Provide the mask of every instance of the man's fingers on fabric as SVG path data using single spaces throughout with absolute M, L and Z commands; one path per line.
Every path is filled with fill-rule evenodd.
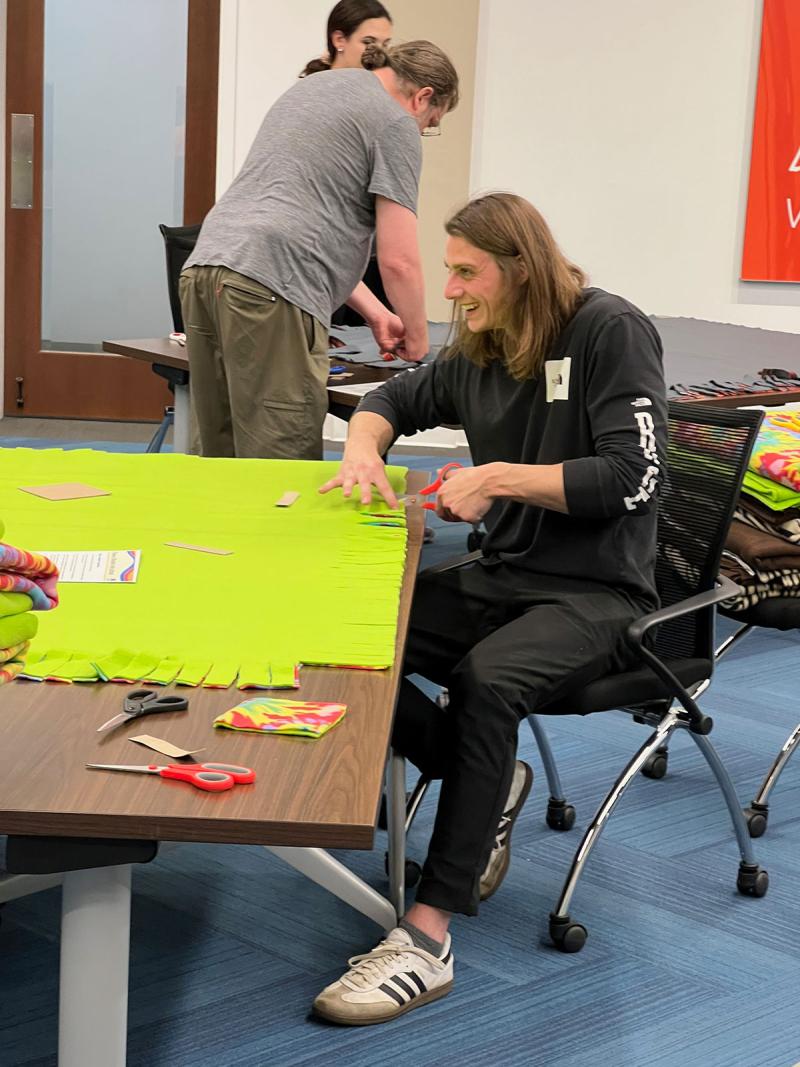
M 361 503 L 367 505 L 372 502 L 372 480 L 367 476 L 361 476 L 359 480 L 360 494 Z
M 384 477 L 376 485 L 376 487 L 387 504 L 390 508 L 397 509 L 399 505 L 396 495 L 389 482 Z
M 329 480 L 321 486 L 319 487 L 318 491 L 321 495 L 327 493 L 333 489 L 342 486 L 342 481 L 341 476 L 337 475 Z

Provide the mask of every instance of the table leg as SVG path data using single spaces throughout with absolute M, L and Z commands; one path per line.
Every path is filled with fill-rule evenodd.
M 173 437 L 173 451 L 183 453 L 188 452 L 190 431 L 189 398 L 189 385 L 174 384 L 174 414 Z
M 405 912 L 405 899 L 406 825 L 405 758 L 400 754 L 391 748 L 386 770 L 386 787 L 388 842 L 388 871 L 390 887 L 390 899 L 398 916 L 402 917 Z
M 397 925 L 397 913 L 391 903 L 323 849 L 283 846 L 264 846 L 285 862 L 369 918 L 388 931 Z
M 129 944 L 130 938 L 131 866 L 125 865 L 64 873 L 61 933 L 59 1029 L 59 1067 L 124 1067 L 126 1058 Z

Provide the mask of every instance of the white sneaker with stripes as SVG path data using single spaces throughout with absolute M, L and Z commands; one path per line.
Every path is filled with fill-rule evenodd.
M 511 785 L 505 808 L 496 832 L 494 845 L 485 869 L 480 879 L 480 900 L 484 901 L 493 895 L 500 886 L 507 872 L 510 861 L 510 840 L 514 824 L 529 794 L 533 779 L 532 769 L 523 761 L 516 761 Z
M 367 1025 L 389 1021 L 410 1010 L 446 995 L 453 986 L 453 957 L 450 948 L 450 934 L 446 936 L 443 954 L 440 958 L 415 945 L 407 931 L 397 926 L 373 951 L 349 959 L 349 969 L 341 978 L 328 986 L 318 995 L 313 1004 L 314 1013 L 331 1022 L 348 1025 Z

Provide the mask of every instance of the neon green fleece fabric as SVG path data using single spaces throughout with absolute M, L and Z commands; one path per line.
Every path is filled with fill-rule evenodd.
M 101 678 L 230 686 L 243 670 L 243 685 L 291 687 L 299 663 L 386 668 L 393 662 L 397 614 L 407 538 L 403 515 L 399 525 L 376 525 L 364 512 L 389 511 L 382 502 L 367 509 L 336 491 L 322 497 L 316 489 L 337 471 L 337 463 L 258 460 L 203 459 L 179 454 L 131 455 L 104 452 L 6 449 L 0 472 L 0 512 L 14 541 L 39 551 L 138 549 L 142 552 L 138 581 L 133 584 L 61 584 L 59 610 L 39 613 L 39 634 L 25 673 L 74 681 Z M 53 502 L 20 491 L 21 486 L 79 481 L 111 492 L 109 496 Z M 171 541 L 231 551 L 232 555 L 217 555 L 166 546 Z M 387 468 L 395 491 L 404 492 L 406 468 Z M 300 492 L 299 500 L 287 509 L 274 506 L 286 491 Z

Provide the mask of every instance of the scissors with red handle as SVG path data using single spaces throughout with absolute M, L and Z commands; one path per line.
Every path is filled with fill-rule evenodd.
M 199 789 L 212 792 L 216 792 L 228 790 L 239 784 L 249 784 L 255 781 L 256 775 L 253 769 L 240 766 L 217 763 L 187 764 L 188 765 L 173 764 L 165 766 L 153 765 L 120 765 L 86 764 L 86 768 L 151 774 L 155 774 L 163 778 L 185 781 Z
M 458 462 L 453 461 L 445 465 L 438 473 L 438 477 L 428 485 L 418 491 L 418 495 L 427 496 L 433 494 L 437 494 L 443 483 L 448 472 L 456 469 L 460 469 L 464 466 Z M 423 509 L 436 511 L 436 501 L 424 501 L 421 505 Z M 406 496 L 405 500 L 411 499 Z

